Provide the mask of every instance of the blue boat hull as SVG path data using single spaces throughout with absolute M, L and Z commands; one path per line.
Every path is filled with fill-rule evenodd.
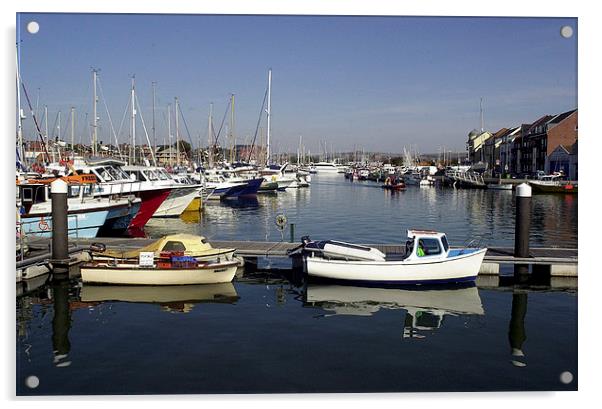
M 68 215 L 68 236 L 82 238 L 96 238 L 100 228 L 104 225 L 110 210 L 101 210 L 91 212 L 71 214 Z M 31 216 L 25 215 L 20 218 L 23 224 L 23 231 L 28 235 L 40 237 L 52 237 L 52 216 Z

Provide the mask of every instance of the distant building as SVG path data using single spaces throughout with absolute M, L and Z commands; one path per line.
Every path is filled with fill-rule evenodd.
M 552 152 L 548 157 L 548 171 L 545 173 L 562 172 L 568 177 L 570 170 L 570 147 L 568 148 L 563 145 L 558 145 Z
M 470 131 L 467 146 L 470 161 L 474 164 L 478 164 L 486 169 L 491 169 L 495 173 L 499 172 L 522 175 L 530 175 L 538 171 L 549 173 L 562 169 L 568 175 L 575 175 L 576 180 L 577 168 L 578 111 L 575 109 L 555 115 L 545 115 L 530 124 L 523 124 L 512 129 L 502 128 L 494 134 L 487 132 Z
M 568 176 L 570 180 L 578 180 L 578 160 L 577 162 L 578 154 L 578 139 L 572 146 L 569 161 L 570 164 Z
M 485 143 L 488 139 L 492 137 L 492 133 L 487 131 L 479 131 L 475 129 L 468 134 L 467 148 L 469 160 L 474 164 L 480 163 L 484 164 L 486 160 L 484 149 Z

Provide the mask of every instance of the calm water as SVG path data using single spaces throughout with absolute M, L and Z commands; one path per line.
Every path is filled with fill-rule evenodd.
M 275 224 L 276 215 L 285 214 L 289 223 L 295 223 L 295 241 L 308 234 L 313 239 L 334 239 L 362 243 L 387 243 L 404 242 L 407 228 L 428 228 L 446 232 L 453 246 L 475 238 L 490 246 L 514 246 L 514 194 L 510 191 L 468 190 L 445 188 L 421 188 L 412 186 L 403 192 L 384 191 L 379 184 L 372 182 L 349 182 L 341 175 L 313 177 L 311 188 L 293 190 L 278 194 L 259 195 L 257 200 L 235 200 L 218 203 L 208 202 L 200 221 L 187 223 L 179 219 L 152 219 L 145 231 L 153 237 L 167 233 L 186 232 L 204 235 L 210 239 L 233 240 L 257 240 L 280 241 L 281 235 Z M 538 246 L 577 247 L 577 195 L 533 195 L 533 206 L 531 243 Z M 290 240 L 288 226 L 284 233 L 284 240 Z
M 17 395 L 100 394 L 237 393 L 552 390 L 577 390 L 577 292 L 574 280 L 540 284 L 515 284 L 509 277 L 480 279 L 477 287 L 371 288 L 307 282 L 303 276 L 282 270 L 265 270 L 263 261 L 258 272 L 240 270 L 233 283 L 212 286 L 148 287 L 87 286 L 74 279 L 68 282 L 18 284 L 16 335 Z M 512 245 L 512 193 L 409 188 L 407 192 L 391 195 L 367 184 L 351 183 L 335 177 L 317 179 L 310 189 L 263 197 L 252 203 L 209 204 L 200 223 L 187 223 L 178 220 L 156 223 L 147 231 L 153 235 L 176 231 L 199 232 L 214 239 L 281 239 L 273 220 L 279 212 L 298 225 L 296 234 L 373 243 L 400 240 L 403 230 L 411 226 L 441 228 L 456 244 L 476 235 L 491 245 Z M 577 197 L 535 196 L 534 244 L 576 246 Z M 574 375 L 570 383 L 561 382 L 562 372 Z M 34 375 L 39 383 L 34 389 L 27 386 Z M 273 267 L 285 264 L 271 261 Z

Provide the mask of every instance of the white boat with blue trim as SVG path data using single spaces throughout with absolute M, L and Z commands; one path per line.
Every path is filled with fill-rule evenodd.
M 302 250 L 306 272 L 310 276 L 344 281 L 397 284 L 428 284 L 470 282 L 476 279 L 487 249 L 467 247 L 451 249 L 444 233 L 424 230 L 407 230 L 408 240 L 403 254 L 385 254 L 374 248 L 349 243 L 334 241 L 312 241 L 304 237 Z

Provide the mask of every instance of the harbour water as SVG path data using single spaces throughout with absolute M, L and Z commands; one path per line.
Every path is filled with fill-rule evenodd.
M 117 394 L 467 391 L 577 390 L 577 290 L 575 279 L 559 285 L 515 282 L 509 277 L 481 280 L 473 287 L 370 288 L 308 282 L 305 277 L 282 270 L 286 263 L 276 260 L 261 261 L 258 271 L 241 269 L 231 284 L 212 286 L 186 286 L 173 288 L 90 286 L 81 284 L 77 278 L 65 282 L 43 283 L 37 288 L 21 288 L 17 297 L 17 395 Z M 208 203 L 199 220 L 154 220 L 145 231 L 153 237 L 176 232 L 188 232 L 225 240 L 289 240 L 289 228 L 280 234 L 274 221 L 277 214 L 284 214 L 295 227 L 295 239 L 307 234 L 316 239 L 335 239 L 366 243 L 391 243 L 403 241 L 406 228 L 433 228 L 447 232 L 453 246 L 477 237 L 487 246 L 513 246 L 513 196 L 511 192 L 409 187 L 406 192 L 383 192 L 377 184 L 350 182 L 339 176 L 315 177 L 310 188 L 259 197 L 255 200 Z M 577 196 L 537 195 L 533 197 L 532 246 L 577 246 Z

